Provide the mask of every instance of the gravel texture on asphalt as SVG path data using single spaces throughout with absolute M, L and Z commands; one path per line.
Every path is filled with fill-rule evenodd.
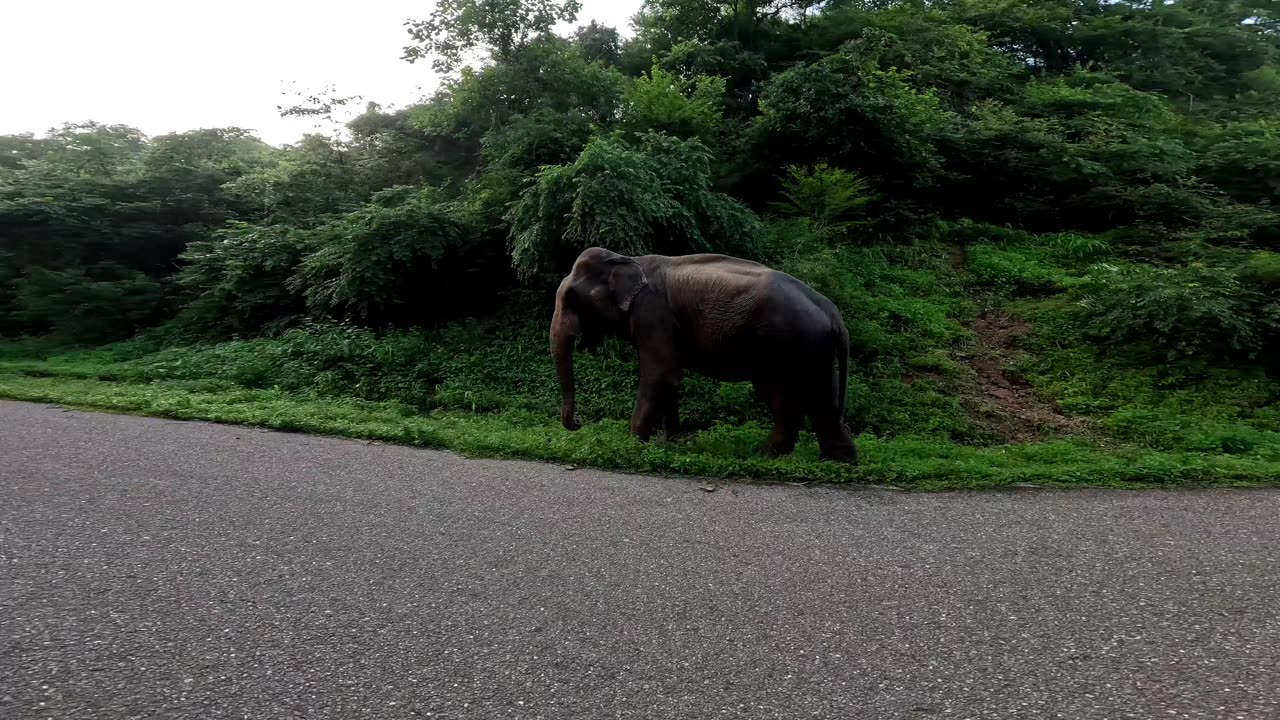
M 0 718 L 1065 718 L 1069 719 L 1280 718 L 1280 491 L 1025 491 L 920 495 L 886 491 L 724 484 L 707 493 L 698 481 L 633 476 L 522 462 L 472 460 L 441 452 L 206 424 L 77 412 L 0 402 Z

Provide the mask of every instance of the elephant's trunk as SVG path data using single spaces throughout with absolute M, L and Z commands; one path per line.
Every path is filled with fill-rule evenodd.
M 575 431 L 581 427 L 575 416 L 576 406 L 576 394 L 573 359 L 575 338 L 577 334 L 575 318 L 571 312 L 558 303 L 552 325 L 550 336 L 551 351 L 554 359 L 561 395 L 561 421 L 566 430 Z

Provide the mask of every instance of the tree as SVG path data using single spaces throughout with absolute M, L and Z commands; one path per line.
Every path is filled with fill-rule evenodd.
M 546 271 L 563 271 L 582 250 L 597 244 L 625 254 L 680 254 L 711 251 L 734 253 L 750 257 L 755 254 L 760 229 L 757 218 L 739 202 L 711 190 L 710 153 L 698 139 L 683 140 L 652 133 L 641 136 L 634 145 L 619 138 L 598 137 L 592 140 L 573 163 L 546 168 L 538 176 L 536 184 L 525 192 L 510 214 L 513 263 L 522 274 L 531 275 Z
M 33 133 L 22 133 L 14 135 L 0 135 L 0 169 L 15 169 L 30 161 L 38 160 L 46 154 L 50 145 L 50 141 L 42 138 L 35 138 Z
M 717 77 L 700 76 L 684 82 L 672 74 L 655 67 L 648 76 L 637 79 L 628 88 L 624 96 L 620 127 L 626 131 L 638 134 L 660 132 L 683 139 L 698 138 L 708 147 L 718 147 L 718 139 L 727 129 L 723 116 L 725 81 Z
M 494 281 L 502 278 L 485 260 L 487 248 L 467 243 L 473 232 L 465 223 L 465 217 L 435 190 L 400 187 L 381 191 L 361 208 L 318 227 L 313 233 L 314 250 L 302 262 L 297 274 L 290 281 L 290 288 L 302 294 L 312 315 L 352 319 L 376 325 L 418 325 L 464 312 L 483 310 L 492 302 Z
M 48 149 L 33 169 L 44 174 L 55 174 L 67 177 L 90 177 L 110 179 L 134 170 L 133 166 L 147 144 L 147 137 L 137 129 L 124 125 L 105 125 L 90 121 L 81 123 L 68 123 L 49 131 Z
M 580 8 L 580 0 L 438 0 L 436 7 L 427 20 L 409 20 L 405 24 L 414 43 L 405 48 L 403 58 L 410 62 L 427 57 L 433 58 L 433 67 L 439 72 L 452 73 L 464 64 L 467 54 L 476 49 L 488 49 L 496 63 L 509 61 L 517 49 L 527 45 L 532 38 L 548 34 L 558 22 L 573 22 Z
M 469 152 L 478 154 L 480 139 L 487 133 L 505 126 L 515 118 L 545 109 L 560 112 L 579 112 L 597 123 L 607 123 L 615 118 L 625 85 L 625 79 L 618 70 L 590 60 L 575 46 L 559 37 L 538 39 L 519 49 L 508 62 L 495 64 L 478 70 L 464 69 L 457 78 L 450 80 L 431 102 L 413 114 L 412 123 L 427 134 L 473 142 Z
M 579 27 L 573 36 L 574 43 L 589 60 L 616 67 L 620 63 L 622 42 L 619 34 L 616 28 L 603 25 L 593 20 L 586 26 Z
M 761 114 L 755 124 L 757 154 L 773 168 L 825 160 L 878 181 L 913 186 L 928 185 L 942 169 L 942 157 L 935 144 L 954 126 L 956 116 L 945 108 L 933 90 L 919 90 L 911 86 L 909 73 L 893 69 L 881 69 L 875 59 L 866 57 L 855 44 L 849 43 L 838 52 L 814 64 L 789 70 L 774 76 L 766 86 L 761 99 Z

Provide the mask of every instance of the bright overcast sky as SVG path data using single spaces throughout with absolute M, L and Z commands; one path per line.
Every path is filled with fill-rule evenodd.
M 43 132 L 66 121 L 92 120 L 132 125 L 151 135 L 204 127 L 238 126 L 255 129 L 264 140 L 276 144 L 293 141 L 314 126 L 313 121 L 279 118 L 276 106 L 293 104 L 290 89 L 310 91 L 332 86 L 338 95 L 359 95 L 387 106 L 402 106 L 433 90 L 437 81 L 428 61 L 409 64 L 399 59 L 408 38 L 402 23 L 408 18 L 425 18 L 433 6 L 432 0 L 363 0 L 358 2 L 258 0 L 195 2 L 191 0 L 60 0 L 0 0 L 0 23 L 4 28 L 0 49 L 0 133 Z M 641 0 L 583 0 L 577 25 L 595 19 L 624 31 Z

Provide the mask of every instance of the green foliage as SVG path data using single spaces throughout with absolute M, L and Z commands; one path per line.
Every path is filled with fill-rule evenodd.
M 50 142 L 47 138 L 36 138 L 32 132 L 13 135 L 0 135 L 0 168 L 7 169 L 16 169 L 31 161 L 39 160 L 49 150 Z
M 540 173 L 536 184 L 525 193 L 511 213 L 512 258 L 518 270 L 525 274 L 566 268 L 583 248 L 602 245 L 625 254 L 681 254 L 715 250 L 752 256 L 760 225 L 754 215 L 738 202 L 710 190 L 710 154 L 699 140 L 683 140 L 655 134 L 644 134 L 635 145 L 617 138 L 595 137 L 573 163 L 547 168 Z
M 179 317 L 180 326 L 196 334 L 209 335 L 244 335 L 285 327 L 302 319 L 306 313 L 304 298 L 291 285 L 290 281 L 307 255 L 315 246 L 313 234 L 283 225 L 256 226 L 245 223 L 234 223 L 216 234 L 212 239 L 191 244 L 183 254 L 184 266 L 177 276 L 177 283 L 191 298 Z
M 162 285 L 138 273 L 108 264 L 60 271 L 32 268 L 14 283 L 13 319 L 32 334 L 48 333 L 60 339 L 89 343 L 100 343 L 120 340 L 158 322 L 165 316 L 167 299 Z
M 650 132 L 658 132 L 682 139 L 698 138 L 709 147 L 713 147 L 726 128 L 722 112 L 725 92 L 725 80 L 718 77 L 698 76 L 686 82 L 655 66 L 648 76 L 638 78 L 628 88 L 623 98 L 622 117 L 620 127 L 625 131 L 639 135 Z
M 749 51 L 738 41 L 721 41 L 713 43 L 688 40 L 676 44 L 668 51 L 658 56 L 657 66 L 667 72 L 680 77 L 712 77 L 724 79 L 725 87 L 725 101 L 727 114 L 743 118 L 748 117 L 754 112 L 760 86 L 769 76 L 768 64 L 763 54 Z
M 598 123 L 607 122 L 616 116 L 626 81 L 617 69 L 591 60 L 580 47 L 558 37 L 542 37 L 515 51 L 509 61 L 488 66 L 479 70 L 465 69 L 458 78 L 448 81 L 434 100 L 410 112 L 410 122 L 421 131 L 436 138 L 479 139 L 487 132 L 504 127 L 517 117 L 529 115 L 539 110 L 550 110 L 563 113 L 579 113 Z
M 1248 239 L 1276 221 L 1268 208 L 1235 204 L 1218 190 L 1195 179 L 1196 156 L 1185 138 L 1185 123 L 1165 100 L 1096 74 L 1077 73 L 1070 76 L 1032 82 L 1015 108 L 989 103 L 977 105 L 959 132 L 948 143 L 953 166 L 961 179 L 956 188 L 970 205 L 976 197 L 984 218 L 1014 218 L 1023 223 L 1100 232 L 1119 226 L 1131 226 L 1154 236 L 1174 234 L 1217 242 Z
M 1080 310 L 1064 298 L 1033 304 L 1027 311 L 1035 329 L 1027 344 L 1033 352 L 1022 369 L 1037 387 L 1056 398 L 1064 411 L 1096 418 L 1102 430 L 1119 440 L 1167 451 L 1278 457 L 1280 453 L 1280 383 L 1257 370 L 1214 367 L 1194 358 L 1171 361 L 1163 354 L 1117 354 L 1113 346 L 1105 350 L 1090 339 L 1091 328 L 1082 321 Z
M 579 0 L 439 0 L 427 20 L 407 22 L 408 31 L 414 43 L 405 48 L 404 58 L 410 62 L 427 57 L 433 57 L 433 67 L 439 72 L 446 73 L 454 71 L 463 64 L 466 53 L 477 48 L 488 48 L 496 61 L 508 61 L 517 49 L 525 45 L 534 37 L 547 34 L 556 23 L 574 20 L 580 7 Z
M 1208 138 L 1202 161 L 1203 176 L 1240 202 L 1280 204 L 1280 120 L 1255 120 L 1228 124 L 1214 129 Z
M 481 170 L 466 186 L 464 196 L 464 209 L 474 225 L 500 235 L 506 233 L 505 216 L 522 191 L 532 183 L 536 174 L 542 167 L 572 162 L 591 137 L 594 129 L 588 119 L 581 114 L 539 110 L 529 115 L 516 118 L 505 128 L 493 131 L 484 137 L 481 151 L 483 163 Z
M 1280 292 L 1280 252 L 1258 251 L 1251 253 L 1241 269 L 1241 278 L 1261 291 L 1275 293 Z
M 575 44 L 587 59 L 606 65 L 615 66 L 621 62 L 621 36 L 616 28 L 603 25 L 593 19 L 588 25 L 579 27 L 574 34 L 573 39 Z
M 881 69 L 852 46 L 845 46 L 838 52 L 812 65 L 798 67 L 775 75 L 764 88 L 760 103 L 761 114 L 755 123 L 758 153 L 767 158 L 791 158 L 777 166 L 827 159 L 843 168 L 854 170 L 881 183 L 927 185 L 942 169 L 942 160 L 935 143 L 956 121 L 932 91 L 913 88 L 905 71 Z
M 875 200 L 877 196 L 870 182 L 857 174 L 820 163 L 809 169 L 794 166 L 787 168 L 788 177 L 783 181 L 781 194 L 785 200 L 771 206 L 778 215 L 806 217 L 820 234 L 842 236 L 861 224 L 866 206 Z
M 373 323 L 417 323 L 448 316 L 456 304 L 468 300 L 484 287 L 472 288 L 465 296 L 454 292 L 464 287 L 468 278 L 456 274 L 468 231 L 456 210 L 443 200 L 437 191 L 400 187 L 378 192 L 365 207 L 320 226 L 314 232 L 314 251 L 303 260 L 297 275 L 290 282 L 290 288 L 302 293 L 312 314 L 355 319 Z
M 1101 4 L 1098 10 L 1075 30 L 1082 53 L 1092 62 L 1105 66 L 1137 88 L 1191 98 L 1229 98 L 1244 89 L 1243 77 L 1276 57 L 1277 42 L 1244 22 L 1256 18 L 1258 3 L 1236 2 L 1199 2 L 1153 3 L 1131 1 Z
M 49 132 L 49 141 L 40 158 L 28 167 L 34 174 L 43 178 L 86 178 L 109 179 L 134 172 L 140 156 L 146 145 L 146 138 L 138 129 L 124 125 L 105 125 L 95 122 L 68 123 Z
M 1011 296 L 1031 296 L 1051 294 L 1062 290 L 1063 276 L 1055 267 L 1032 253 L 1017 251 L 984 244 L 969 248 L 969 266 L 970 282 L 980 287 L 991 288 L 1001 294 Z
M 1118 345 L 1138 343 L 1150 344 L 1166 352 L 1169 357 L 1255 355 L 1271 333 L 1280 333 L 1280 318 L 1263 311 L 1263 296 L 1248 288 L 1229 270 L 1201 265 L 1192 265 L 1185 268 L 1162 268 L 1138 265 L 1103 265 L 1090 275 L 1082 290 L 1080 302 L 1092 334 L 1102 342 Z
M 539 110 L 529 115 L 515 118 L 510 125 L 485 136 L 481 154 L 486 167 L 531 173 L 546 165 L 557 165 L 572 161 L 591 138 L 593 129 L 589 120 L 581 114 Z
M 985 34 L 969 26 L 955 23 L 945 12 L 904 4 L 888 8 L 864 19 L 866 26 L 850 43 L 849 48 L 860 55 L 874 60 L 882 70 L 899 69 L 909 72 L 908 80 L 920 89 L 932 91 L 958 109 L 976 101 L 995 98 L 1004 99 L 1014 95 L 1026 71 L 1012 58 L 991 46 Z
M 282 152 L 273 153 L 260 165 L 223 185 L 224 191 L 247 211 L 243 216 L 260 218 L 268 222 L 303 226 L 314 225 L 330 214 L 351 210 L 360 203 L 361 195 L 358 179 L 353 173 L 349 153 L 332 140 L 321 135 L 309 135 Z

